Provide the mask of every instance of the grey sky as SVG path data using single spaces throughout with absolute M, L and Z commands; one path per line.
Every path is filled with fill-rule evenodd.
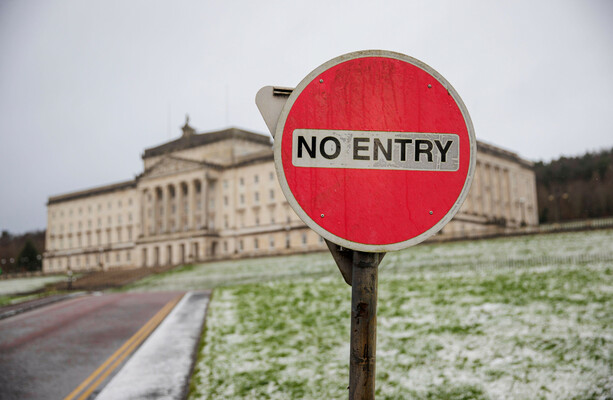
M 348 52 L 367 49 L 393 50 L 418 58 L 442 74 L 458 91 L 471 114 L 478 139 L 502 146 L 532 160 L 549 159 L 613 146 L 613 130 L 609 119 L 613 109 L 613 2 L 609 1 L 376 1 L 208 1 L 98 1 L 4 0 L 0 2 L 0 189 L 0 228 L 18 232 L 45 227 L 47 196 L 130 179 L 142 170 L 142 150 L 177 136 L 187 112 L 198 132 L 233 126 L 268 133 L 253 101 L 258 88 L 270 84 L 294 86 L 312 70 L 329 59 Z

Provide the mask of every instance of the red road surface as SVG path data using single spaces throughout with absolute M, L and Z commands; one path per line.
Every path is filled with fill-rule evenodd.
M 92 295 L 64 301 L 15 316 L 0 321 L 0 399 L 62 399 L 70 393 L 133 335 L 167 303 L 177 296 L 177 292 L 165 293 L 127 293 Z

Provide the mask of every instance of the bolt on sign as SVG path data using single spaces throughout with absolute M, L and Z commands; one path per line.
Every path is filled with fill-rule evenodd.
M 456 213 L 467 195 L 474 172 L 476 148 L 473 126 L 466 108 L 459 95 L 443 77 L 424 63 L 405 55 L 384 51 L 363 51 L 340 56 L 315 69 L 292 91 L 283 107 L 276 125 L 274 148 L 275 162 L 280 183 L 288 202 L 307 225 L 329 241 L 350 249 L 369 252 L 382 252 L 402 249 L 420 242 L 439 231 Z

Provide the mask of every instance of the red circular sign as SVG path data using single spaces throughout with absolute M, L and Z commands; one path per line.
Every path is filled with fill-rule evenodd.
M 456 213 L 467 194 L 474 172 L 476 148 L 473 126 L 465 106 L 453 88 L 441 75 L 420 61 L 401 54 L 383 51 L 363 51 L 340 56 L 322 65 L 306 77 L 294 90 L 285 105 L 278 122 L 274 145 L 275 162 L 281 186 L 289 203 L 306 224 L 325 238 L 342 246 L 356 250 L 378 252 L 402 249 L 422 241 L 442 228 Z

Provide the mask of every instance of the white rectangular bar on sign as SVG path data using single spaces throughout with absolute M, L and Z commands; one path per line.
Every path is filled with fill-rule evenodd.
M 437 171 L 457 171 L 459 167 L 459 138 L 458 134 L 440 133 L 390 132 L 374 131 L 331 130 L 310 129 L 297 129 L 293 131 L 292 164 L 297 167 L 396 170 Z

